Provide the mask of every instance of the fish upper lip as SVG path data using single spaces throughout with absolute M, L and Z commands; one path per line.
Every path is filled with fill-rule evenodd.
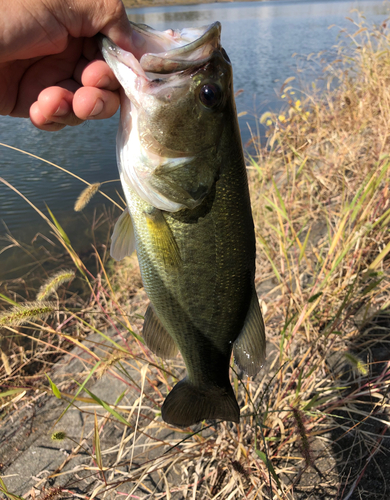
M 215 50 L 220 48 L 220 42 L 221 24 L 216 22 L 207 27 L 202 35 L 194 40 L 179 47 L 160 53 L 144 53 L 140 59 L 140 63 L 144 71 L 159 74 L 170 74 L 185 70 L 196 66 L 200 66 L 206 64 Z

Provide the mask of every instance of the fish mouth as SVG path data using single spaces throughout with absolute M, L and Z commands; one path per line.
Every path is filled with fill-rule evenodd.
M 107 37 L 100 35 L 100 46 L 104 58 L 113 71 L 125 90 L 131 80 L 138 77 L 145 81 L 151 81 L 159 77 L 189 70 L 205 65 L 211 58 L 214 52 L 221 49 L 220 37 L 221 33 L 221 25 L 218 21 L 211 25 L 198 28 L 191 28 L 180 30 L 169 30 L 162 32 L 153 29 L 148 26 L 131 23 L 132 27 L 131 41 L 134 48 L 132 52 L 127 52 L 116 45 Z

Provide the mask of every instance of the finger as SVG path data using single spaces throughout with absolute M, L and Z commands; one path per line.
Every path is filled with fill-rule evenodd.
M 89 8 L 86 12 L 90 20 L 90 24 L 95 26 L 96 31 L 92 33 L 93 35 L 100 31 L 111 39 L 115 44 L 128 51 L 132 51 L 133 46 L 131 37 L 132 33 L 132 29 L 126 13 L 126 10 L 121 0 L 85 0 L 84 7 L 85 8 L 89 2 L 93 3 L 93 8 Z M 89 38 L 92 34 L 85 34 Z M 96 4 L 100 4 L 100 8 Z M 84 28 L 87 24 L 87 23 L 84 24 Z
M 108 118 L 114 115 L 119 108 L 120 100 L 119 94 L 120 93 L 94 87 L 82 87 L 74 94 L 73 105 L 73 109 L 76 116 L 82 120 L 101 119 Z
M 32 122 L 37 128 L 49 131 L 55 131 L 63 128 L 67 125 L 74 126 L 79 124 L 88 119 L 102 119 L 112 117 L 116 112 L 120 103 L 119 93 L 93 87 L 82 87 L 77 89 L 77 84 L 73 81 L 62 82 L 67 88 L 57 86 L 48 88 L 42 91 L 39 96 L 37 101 L 30 107 L 30 118 Z
M 55 129 L 51 123 L 74 126 L 80 124 L 83 120 L 76 116 L 73 111 L 73 103 L 74 93 L 79 86 L 72 80 L 68 80 L 60 83 L 62 86 L 50 87 L 44 90 L 39 94 L 37 102 L 30 109 L 30 117 L 34 125 L 39 128 L 46 127 L 50 124 L 51 129 Z
M 97 59 L 104 60 L 102 55 L 97 37 L 93 36 L 95 37 L 87 37 L 84 39 L 83 48 L 83 56 L 89 61 L 93 61 Z
M 60 130 L 67 125 L 56 123 L 46 119 L 41 112 L 39 105 L 37 100 L 30 108 L 30 119 L 34 126 L 41 130 L 48 131 L 56 131 Z
M 28 67 L 20 78 L 17 99 L 12 114 L 14 116 L 28 116 L 30 107 L 37 100 L 38 96 L 44 89 L 54 86 L 62 86 L 73 92 L 82 84 L 72 80 L 74 69 L 82 54 L 82 40 L 70 39 L 67 48 L 63 53 L 42 58 L 35 60 L 33 64 Z
M 121 0 L 67 0 L 67 2 L 55 2 L 55 17 L 60 20 L 61 24 L 66 27 L 70 35 L 77 38 L 82 37 L 92 37 L 100 31 L 113 40 L 118 45 L 127 50 L 131 50 L 131 34 L 132 30 L 129 21 L 127 17 L 126 10 Z
M 117 90 L 120 86 L 113 72 L 104 60 L 97 60 L 90 62 L 86 60 L 82 60 L 77 66 L 75 70 L 74 77 L 76 80 L 81 82 L 85 87 L 96 87 L 109 90 Z M 82 63 L 85 61 L 85 64 Z

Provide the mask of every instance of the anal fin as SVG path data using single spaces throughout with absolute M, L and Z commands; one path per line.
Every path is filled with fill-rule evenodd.
M 244 325 L 238 337 L 234 343 L 233 351 L 236 364 L 246 373 L 250 376 L 255 376 L 262 367 L 264 363 L 266 350 L 265 328 L 259 303 L 255 289 L 252 294 L 250 306 L 245 321 Z
M 115 260 L 119 261 L 123 259 L 123 258 L 132 254 L 136 247 L 133 224 L 127 207 L 118 219 L 115 225 L 111 240 L 110 254 Z
M 166 359 L 172 358 L 176 356 L 178 351 L 176 344 L 159 319 L 152 306 L 153 305 L 149 305 L 145 314 L 145 318 L 144 322 L 142 335 L 149 349 L 160 357 Z

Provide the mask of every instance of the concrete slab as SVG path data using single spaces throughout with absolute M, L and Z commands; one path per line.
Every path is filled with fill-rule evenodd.
M 132 428 L 115 421 L 107 411 L 98 404 L 78 402 L 68 410 L 59 423 L 55 425 L 68 403 L 49 395 L 39 394 L 29 405 L 19 411 L 15 418 L 10 417 L 0 428 L 0 462 L 4 465 L 1 474 L 9 492 L 31 498 L 31 492 L 45 496 L 43 488 L 54 495 L 55 489 L 69 490 L 79 495 L 89 494 L 99 486 L 106 487 L 104 481 L 113 483 L 114 487 L 108 496 L 115 497 L 119 484 L 123 493 L 136 489 L 138 498 L 145 498 L 165 490 L 166 485 L 161 475 L 166 459 L 161 461 L 162 468 L 158 472 L 150 470 L 154 461 L 169 448 L 169 444 L 182 439 L 182 434 L 173 432 L 170 428 L 153 424 L 154 414 L 142 405 L 143 416 L 149 417 L 150 423 L 147 434 L 134 433 Z M 50 375 L 63 393 L 75 394 L 77 386 L 72 379 L 84 380 L 91 367 L 88 363 L 91 357 L 77 346 L 55 366 Z M 139 390 L 108 374 L 98 379 L 91 378 L 86 386 L 95 395 L 109 404 L 114 404 L 119 396 L 124 394 L 121 406 L 131 408 L 139 397 Z M 98 416 L 103 464 L 106 470 L 103 478 L 94 459 L 93 439 L 95 410 Z M 108 348 L 97 335 L 90 335 L 85 343 L 92 352 Z M 135 364 L 135 368 L 126 367 L 130 379 L 140 380 L 139 368 Z M 69 437 L 61 441 L 51 439 L 52 433 L 61 431 Z M 120 444 L 127 440 L 127 449 L 125 453 L 120 451 Z M 170 470 L 168 474 L 170 482 L 174 480 L 175 470 Z M 136 410 L 128 421 L 135 424 Z M 146 464 L 139 473 L 135 473 L 139 464 Z M 135 448 L 130 447 L 135 435 Z M 135 480 L 127 481 L 130 474 Z M 115 332 L 107 332 L 115 338 Z M 121 473 L 125 483 L 121 485 Z M 88 393 L 80 395 L 89 398 Z M 144 398 L 148 396 L 146 387 Z M 137 479 L 142 481 L 137 487 Z

